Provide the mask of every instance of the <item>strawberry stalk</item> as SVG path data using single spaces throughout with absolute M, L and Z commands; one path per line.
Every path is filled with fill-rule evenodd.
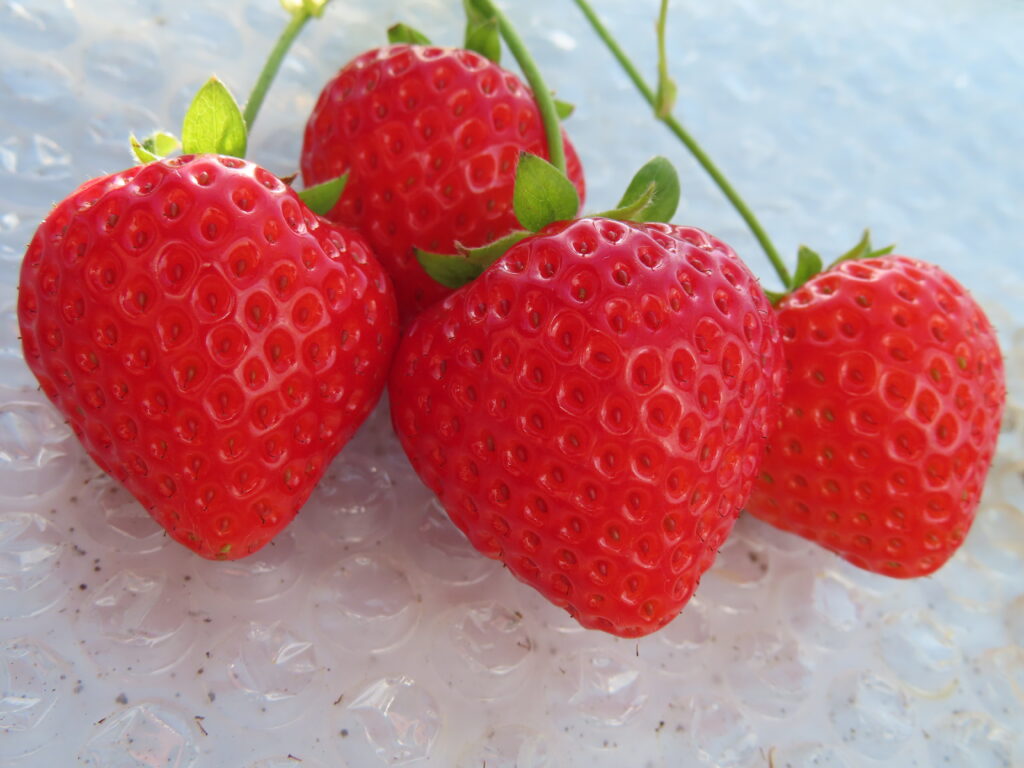
M 566 174 L 566 164 L 559 115 L 555 102 L 534 60 L 526 46 L 505 14 L 490 0 L 473 0 L 474 5 L 482 13 L 496 20 L 501 35 L 520 67 L 532 90 L 539 109 L 547 140 L 550 163 L 562 173 Z
M 651 88 L 586 0 L 574 0 L 594 31 L 609 50 L 638 90 L 654 110 L 656 117 L 677 137 L 715 183 L 744 221 L 760 245 L 786 289 L 792 288 L 792 277 L 771 240 L 755 215 L 729 181 L 696 140 L 671 112 L 675 89 L 668 78 L 664 40 L 668 0 L 662 0 L 658 23 L 659 81 L 657 92 Z
M 243 115 L 246 128 L 250 131 L 264 100 L 265 96 L 277 74 L 284 58 L 295 39 L 310 19 L 321 15 L 329 0 L 282 0 L 282 5 L 291 15 L 291 19 L 276 42 L 250 94 L 245 106 Z

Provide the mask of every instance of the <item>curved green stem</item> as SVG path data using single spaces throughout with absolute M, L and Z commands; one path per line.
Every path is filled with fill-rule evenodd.
M 692 136 L 676 118 L 670 114 L 661 115 L 657 113 L 658 103 L 656 95 L 640 74 L 632 62 L 597 16 L 586 0 L 574 0 L 596 33 L 604 43 L 647 102 L 656 110 L 656 115 L 683 144 L 719 188 L 742 218 L 762 248 L 785 287 L 790 288 L 792 278 L 774 245 L 757 218 L 717 166 Z M 663 35 L 664 23 L 659 23 L 659 35 Z
M 249 96 L 244 109 L 243 116 L 247 130 L 251 131 L 253 124 L 262 105 L 267 92 L 281 66 L 282 61 L 296 38 L 310 18 L 319 15 L 329 0 L 324 0 L 320 2 L 302 2 L 285 5 L 286 9 L 290 6 L 291 18 L 273 48 Z
M 547 140 L 550 163 L 565 174 L 566 170 L 565 156 L 560 122 L 554 100 L 535 62 L 524 43 L 507 17 L 491 0 L 474 0 L 478 8 L 497 19 L 502 37 L 522 70 L 532 90 L 540 112 Z

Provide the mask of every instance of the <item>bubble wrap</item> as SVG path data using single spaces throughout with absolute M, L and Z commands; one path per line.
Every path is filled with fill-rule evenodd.
M 587 766 L 1012 766 L 1024 758 L 1024 512 L 1024 272 L 1014 250 L 1024 238 L 1021 198 L 1024 5 L 1017 0 L 678 1 L 670 21 L 670 54 L 679 86 L 678 112 L 738 185 L 787 255 L 804 241 L 831 256 L 851 246 L 864 226 L 906 254 L 940 263 L 974 291 L 1000 329 L 1011 395 L 999 448 L 977 521 L 961 553 L 934 577 L 903 583 L 861 572 L 805 542 L 743 517 L 684 613 L 665 630 L 638 643 L 584 630 L 469 546 L 408 468 L 382 406 L 338 458 L 293 526 L 256 556 L 230 564 L 203 561 L 169 540 L 136 503 L 92 465 L 39 391 L 21 358 L 15 311 L 17 277 L 23 248 L 50 205 L 86 178 L 129 166 L 126 135 L 176 127 L 196 87 L 213 71 L 243 96 L 285 19 L 274 0 L 211 4 L 195 0 L 0 0 L 0 764 L 16 766 L 319 768 L 389 765 L 529 768 Z M 611 207 L 635 168 L 656 152 L 677 161 L 685 186 L 679 220 L 725 238 L 773 288 L 767 263 L 736 215 L 641 102 L 569 1 L 505 3 L 559 95 L 578 106 L 567 126 L 586 166 L 591 211 Z M 250 157 L 282 175 L 295 171 L 304 119 L 328 76 L 400 18 L 445 43 L 457 43 L 462 25 L 459 2 L 335 0 L 289 54 L 252 136 Z M 594 3 L 647 73 L 653 71 L 655 1 Z

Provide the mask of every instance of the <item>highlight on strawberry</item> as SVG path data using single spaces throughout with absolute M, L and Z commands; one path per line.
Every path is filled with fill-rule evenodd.
M 451 291 L 426 275 L 415 256 L 417 250 L 447 253 L 479 247 L 505 236 L 517 226 L 512 197 L 518 158 L 525 151 L 564 166 L 581 200 L 585 192 L 583 170 L 570 142 L 564 137 L 558 118 L 571 113 L 571 105 L 540 98 L 543 81 L 513 29 L 506 39 L 530 86 L 502 66 L 498 16 L 491 0 L 464 0 L 467 22 L 462 48 L 438 47 L 420 32 L 400 23 L 388 31 L 389 44 L 363 52 L 348 63 L 325 85 L 306 125 L 301 160 L 304 181 L 314 185 L 344 174 L 348 177 L 345 191 L 326 216 L 363 234 L 392 278 L 404 323 Z
M 459 246 L 451 253 L 417 252 L 425 271 L 454 292 L 417 316 L 400 344 L 388 386 L 393 426 L 414 468 L 475 547 L 587 626 L 628 638 L 649 634 L 672 620 L 691 597 L 751 492 L 781 389 L 782 355 L 777 324 L 768 299 L 751 273 L 728 246 L 699 229 L 669 225 L 679 200 L 679 179 L 665 158 L 655 158 L 637 173 L 616 209 L 578 219 L 579 199 L 564 167 L 526 153 L 518 161 L 512 203 L 517 223 L 507 235 L 477 248 Z M 534 87 L 540 101 L 551 98 L 546 89 Z M 502 32 L 511 25 L 499 14 Z
M 822 257 L 807 247 L 799 249 L 796 269 L 790 273 L 763 227 L 712 160 L 671 112 L 674 89 L 668 74 L 664 45 L 668 0 L 662 0 L 658 23 L 659 77 L 656 89 L 647 83 L 586 0 L 574 0 L 588 21 L 661 120 L 705 169 L 750 228 L 772 264 L 785 290 L 772 296 L 781 330 L 788 380 L 760 476 L 747 508 L 753 515 L 824 546 L 861 568 L 899 578 L 928 575 L 943 565 L 964 541 L 973 520 L 995 449 L 1006 396 L 1004 365 L 994 330 L 983 310 L 961 284 L 936 265 L 892 253 L 893 247 L 873 249 L 867 231 L 859 243 L 825 268 Z
M 24 257 L 19 286 L 18 316 L 26 362 L 98 466 L 121 482 L 175 539 L 206 558 L 241 558 L 264 546 L 295 516 L 330 462 L 380 399 L 397 337 L 397 309 L 389 280 L 360 235 L 322 220 L 286 182 L 243 158 L 251 125 L 285 51 L 306 22 L 322 10 L 325 0 L 284 3 L 292 15 L 243 113 L 225 87 L 214 78 L 201 88 L 184 118 L 180 139 L 162 132 L 131 144 L 141 165 L 88 181 L 56 206 L 39 227 Z M 341 184 L 334 180 L 304 193 L 310 205 L 330 208 Z M 180 148 L 185 155 L 164 157 Z

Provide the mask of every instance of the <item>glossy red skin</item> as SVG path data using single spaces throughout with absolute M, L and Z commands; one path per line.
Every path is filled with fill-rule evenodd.
M 329 463 L 378 401 L 397 339 L 397 311 L 388 279 L 361 237 L 320 220 L 274 175 L 246 161 L 207 155 L 160 161 L 89 181 L 57 205 L 36 232 L 22 266 L 18 310 L 25 357 L 45 393 L 60 409 L 92 458 L 130 491 L 173 538 L 206 558 L 235 559 L 259 550 L 294 517 Z
M 474 52 L 461 49 L 398 45 L 369 50 L 346 65 L 324 88 L 306 125 L 301 162 L 303 178 L 307 186 L 349 173 L 345 192 L 328 217 L 361 232 L 392 277 L 404 322 L 451 291 L 428 277 L 414 256 L 414 248 L 439 253 L 456 253 L 456 241 L 470 248 L 486 244 L 519 227 L 512 205 L 515 170 L 522 150 L 548 158 L 546 137 L 532 93 L 516 76 Z M 572 145 L 565 140 L 567 170 L 583 201 L 583 172 Z
M 568 611 L 585 626 L 628 637 L 647 635 L 670 621 L 683 608 L 729 532 L 756 476 L 781 387 L 781 349 L 773 312 L 757 281 L 728 246 L 699 230 L 665 225 L 629 225 L 602 218 L 556 224 L 513 247 L 482 275 L 418 317 L 399 346 L 389 385 L 393 425 L 416 471 L 478 550 L 504 562 L 513 574 Z
M 778 429 L 774 433 L 748 511 L 768 522 L 823 545 L 861 568 L 895 577 L 918 577 L 934 572 L 954 554 L 970 528 L 997 440 L 1005 396 L 1003 364 L 994 331 L 984 313 L 961 285 L 937 266 L 899 256 L 844 263 L 815 277 L 779 304 L 778 313 L 789 372 Z

